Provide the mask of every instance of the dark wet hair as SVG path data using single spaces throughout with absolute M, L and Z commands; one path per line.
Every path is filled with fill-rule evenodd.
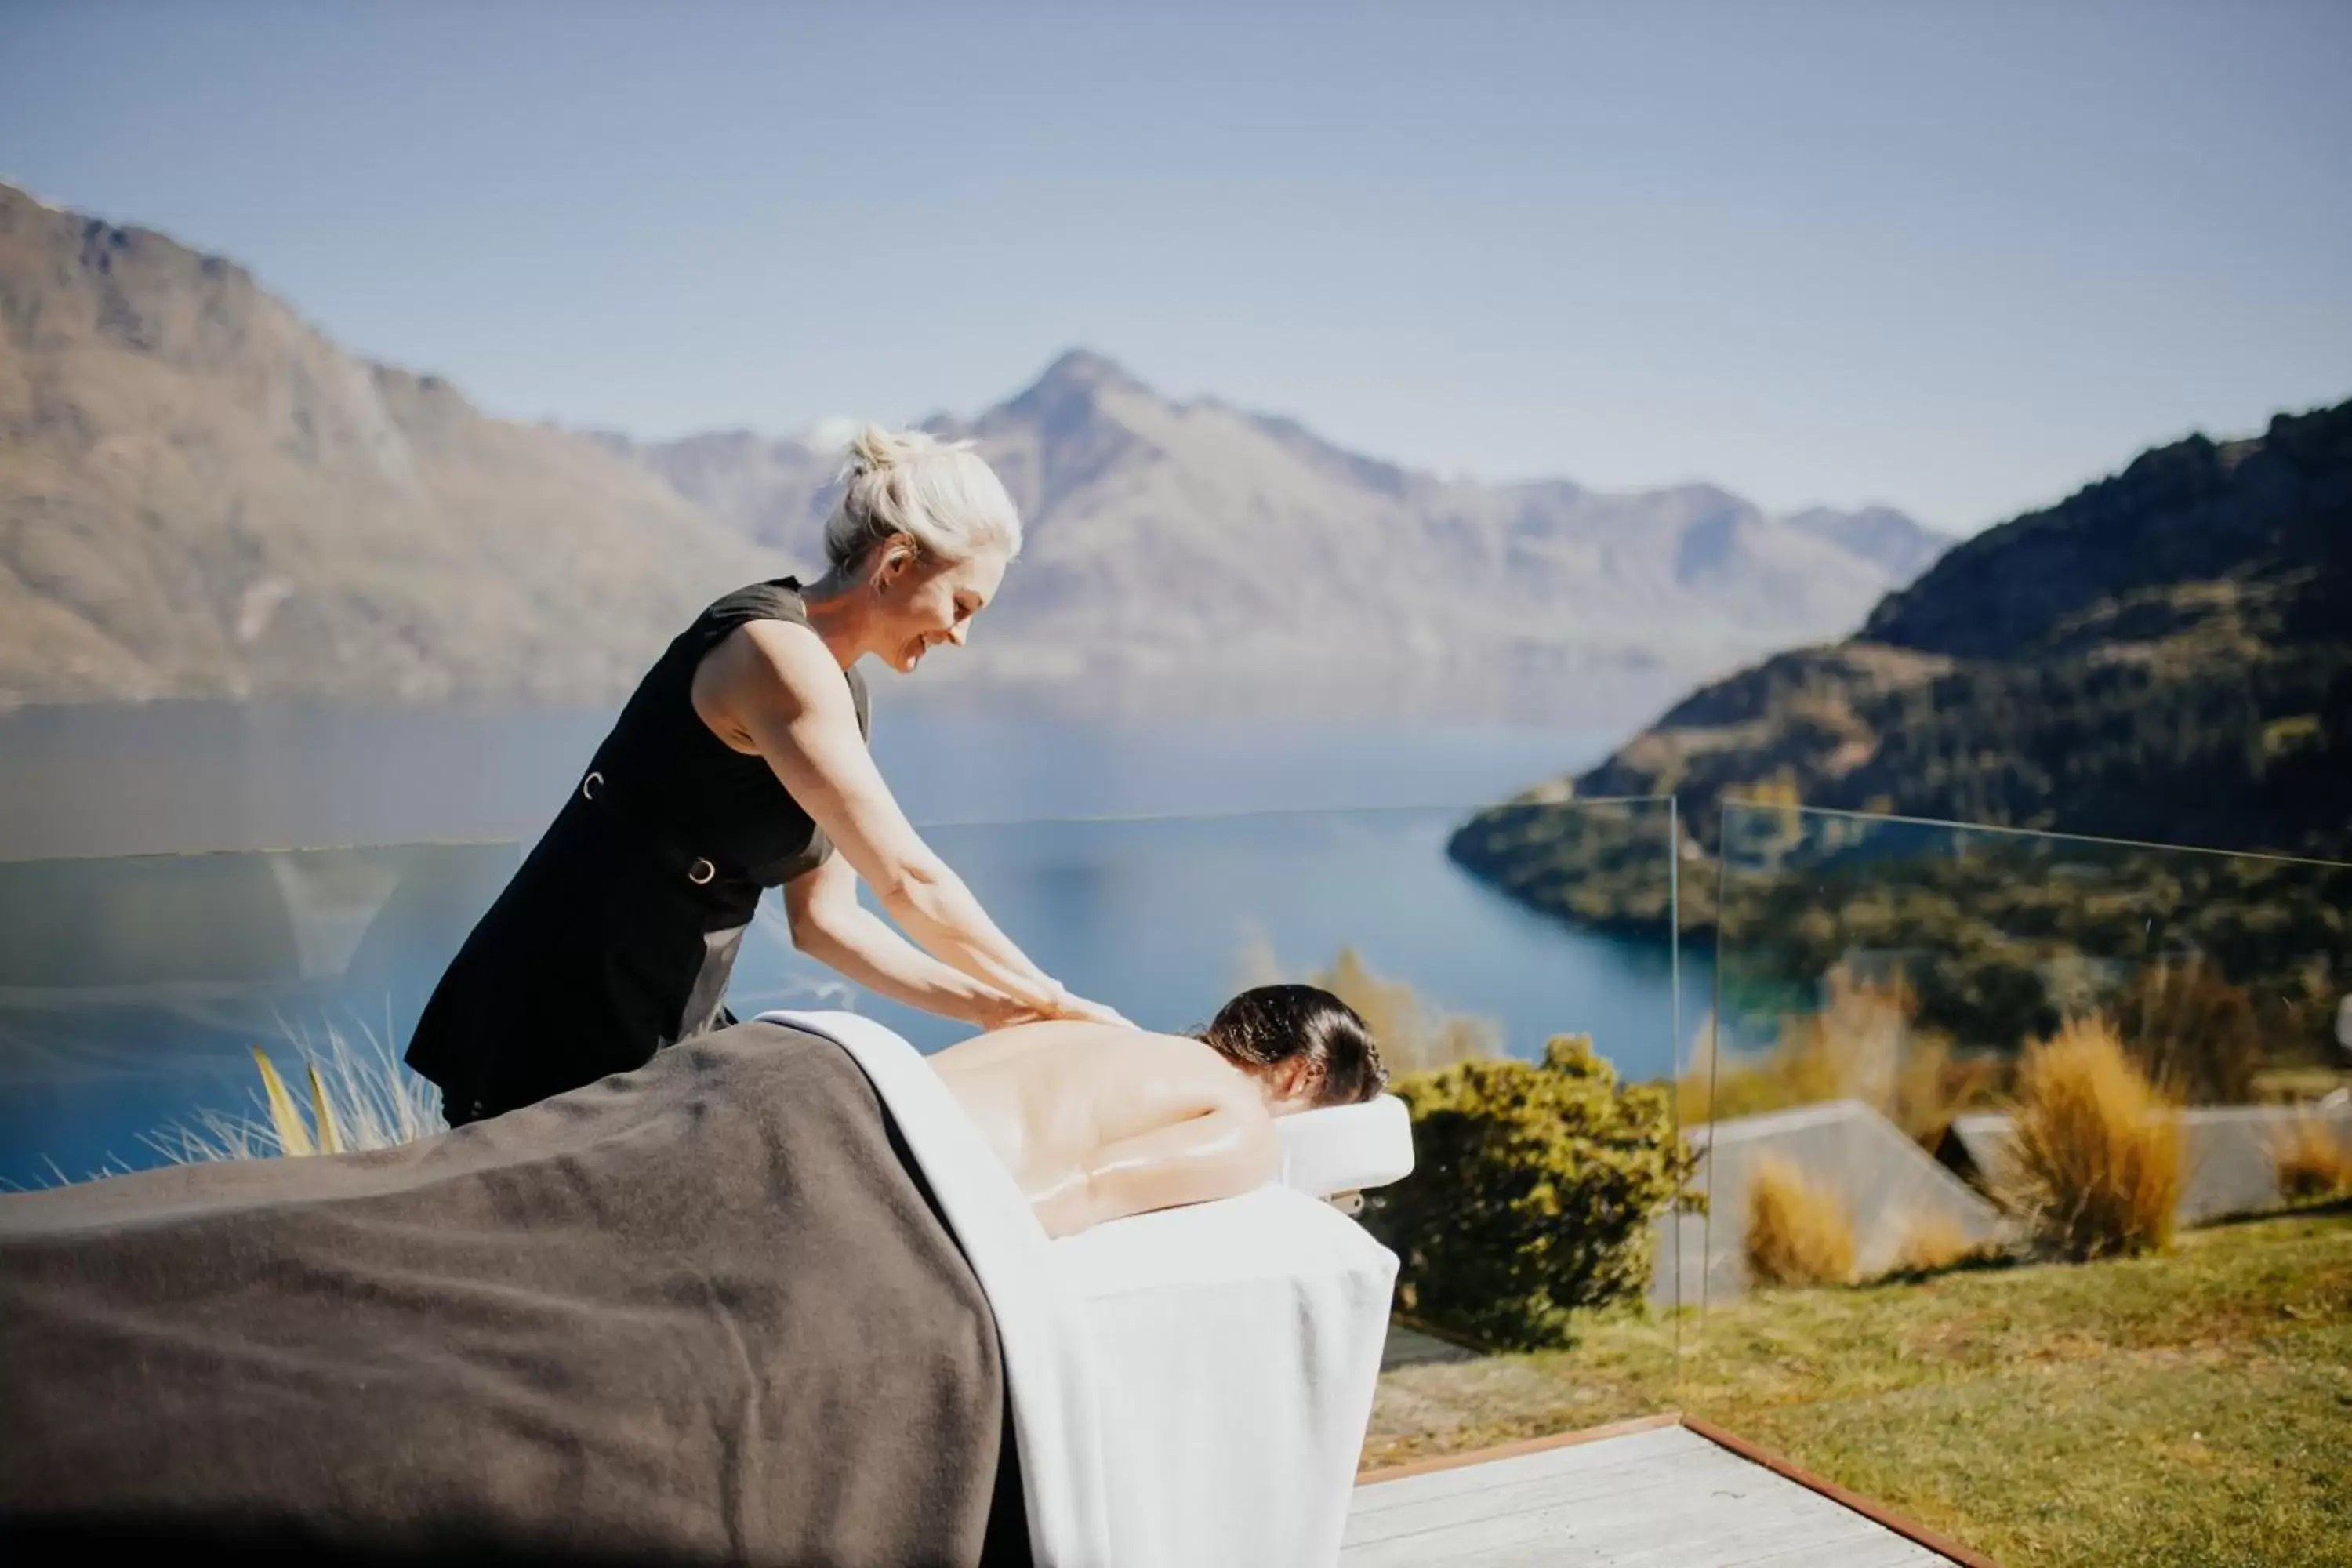
M 1389 1080 L 1366 1023 L 1353 1009 L 1329 992 L 1302 984 L 1255 987 L 1232 998 L 1196 1037 L 1242 1068 L 1270 1068 L 1302 1058 L 1309 1066 L 1312 1103 L 1319 1108 L 1368 1101 L 1381 1093 Z

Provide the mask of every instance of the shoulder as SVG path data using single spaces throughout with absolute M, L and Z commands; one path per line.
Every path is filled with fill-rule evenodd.
M 818 635 L 806 623 L 771 618 L 754 618 L 735 626 L 715 643 L 708 663 L 738 677 L 772 673 L 790 686 L 816 685 L 822 678 L 836 688 L 842 685 L 842 671 Z
M 780 620 L 807 625 L 807 613 L 803 588 L 796 579 L 789 576 L 745 585 L 711 603 L 701 614 L 704 621 L 730 626 L 761 620 Z
M 701 662 L 693 679 L 693 699 L 708 717 L 714 714 L 747 719 L 755 710 L 769 713 L 854 713 L 862 731 L 864 710 L 843 681 L 843 672 L 818 635 L 803 621 L 760 617 L 744 620 L 717 640 Z
M 727 682 L 758 675 L 770 664 L 787 668 L 808 661 L 813 652 L 831 662 L 812 626 L 796 580 L 784 578 L 744 586 L 711 603 L 701 612 L 685 641 L 698 645 L 697 687 L 708 689 L 715 679 Z
M 1091 1025 L 1110 1035 L 1125 1035 L 1130 1043 L 1124 1049 L 1148 1054 L 1173 1083 L 1181 1083 L 1183 1093 L 1209 1108 L 1264 1114 L 1264 1100 L 1255 1079 L 1220 1052 L 1193 1037 L 1147 1033 Z

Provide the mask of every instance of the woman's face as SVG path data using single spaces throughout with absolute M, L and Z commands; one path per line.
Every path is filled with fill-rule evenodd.
M 873 651 L 901 674 L 913 671 L 928 650 L 944 642 L 962 646 L 971 620 L 995 597 L 1008 563 L 1002 547 L 986 546 L 965 560 L 947 563 L 916 561 L 897 545 L 887 547 L 875 572 L 876 619 L 870 644 Z

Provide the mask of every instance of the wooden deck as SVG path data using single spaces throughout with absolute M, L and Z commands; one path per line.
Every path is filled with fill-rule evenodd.
M 1356 1488 L 1340 1562 L 1344 1568 L 1947 1568 L 1954 1563 L 1978 1568 L 1987 1561 L 1941 1542 L 1705 1425 L 1669 1415 L 1622 1426 L 1373 1473 Z

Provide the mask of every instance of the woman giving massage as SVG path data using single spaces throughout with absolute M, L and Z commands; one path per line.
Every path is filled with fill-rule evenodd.
M 873 993 L 985 1029 L 1044 1018 L 1125 1022 L 1048 977 L 992 921 L 963 882 L 909 824 L 867 750 L 866 661 L 911 674 L 933 648 L 961 647 L 1022 547 L 1021 520 L 1003 484 L 976 453 L 916 431 L 866 430 L 854 442 L 841 495 L 823 534 L 829 570 L 809 584 L 789 577 L 747 586 L 715 602 L 674 640 L 643 679 L 549 828 L 446 971 L 407 1047 L 406 1062 L 440 1087 L 451 1127 L 499 1115 L 647 1062 L 658 1050 L 734 1023 L 723 999 L 738 952 L 766 889 L 779 888 L 794 947 Z M 859 902 L 862 879 L 890 921 Z

